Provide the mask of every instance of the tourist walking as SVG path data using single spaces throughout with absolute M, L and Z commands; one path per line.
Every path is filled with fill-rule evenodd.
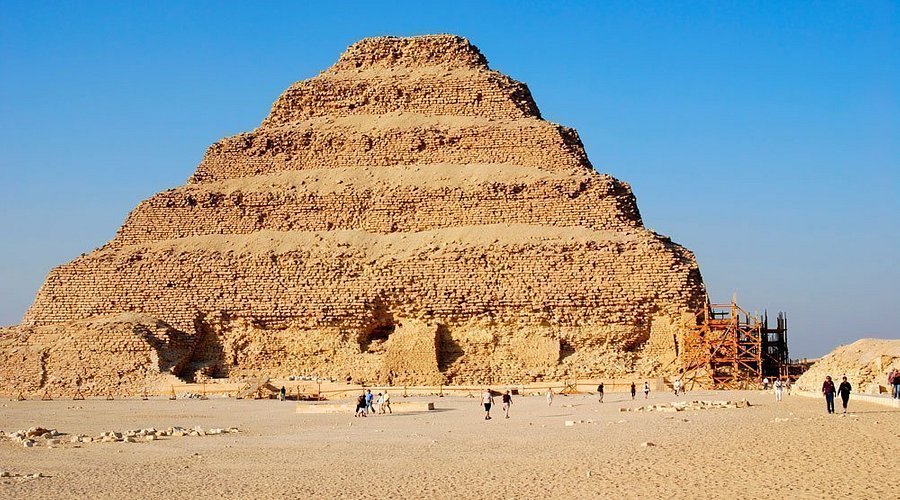
M 780 379 L 780 378 L 774 380 L 773 384 L 776 401 L 782 401 L 783 396 L 784 386 Z
M 827 413 L 832 414 L 834 413 L 834 406 L 835 386 L 830 376 L 826 376 L 824 383 L 823 381 L 822 392 L 825 397 L 826 401 Z
M 893 369 L 889 378 L 889 385 L 892 390 L 892 397 L 895 399 L 900 399 L 900 369 Z
M 385 413 L 385 410 L 392 415 L 392 411 L 390 403 L 390 395 L 386 389 L 382 397 L 382 403 L 380 407 L 380 413 L 383 414 Z
M 280 401 L 285 401 L 286 397 L 286 390 L 285 386 L 280 387 L 279 396 Z
M 895 399 L 897 398 L 897 396 L 894 384 L 896 369 L 891 369 L 887 376 L 887 385 L 891 394 L 891 397 Z
M 502 408 L 505 414 L 505 418 L 509 419 L 509 410 L 512 402 L 511 393 L 508 389 L 502 396 Z
M 485 420 L 491 420 L 490 411 L 493 404 L 493 395 L 490 389 L 486 388 L 483 393 L 481 401 L 485 412 Z
M 357 401 L 356 410 L 354 417 L 366 417 L 366 397 L 365 393 L 358 395 Z
M 676 378 L 673 383 L 674 393 L 677 397 L 678 396 L 681 388 L 681 380 L 678 378 Z
M 650 388 L 649 385 L 647 381 L 645 381 L 643 386 L 643 390 L 645 397 L 647 400 L 650 392 Z
M 893 391 L 895 399 L 900 399 L 900 369 L 895 369 L 895 375 L 893 381 Z
M 547 394 L 546 395 L 546 399 L 548 406 L 552 406 L 553 398 L 553 393 L 552 388 L 548 388 Z
M 373 406 L 374 399 L 374 395 L 372 394 L 371 390 L 367 389 L 365 395 L 365 404 L 367 413 L 375 413 Z
M 599 397 L 599 402 L 602 403 L 604 398 L 604 385 L 602 382 L 598 385 L 597 390 Z
M 787 377 L 784 383 L 784 386 L 788 395 L 792 394 L 791 393 L 791 386 L 792 386 L 790 377 Z
M 636 395 L 636 386 L 634 382 L 632 382 L 630 388 L 630 389 L 632 400 L 634 400 Z
M 382 393 L 378 393 L 375 399 L 375 409 L 377 413 L 381 414 L 385 413 L 383 411 L 383 405 L 384 401 Z
M 765 391 L 767 391 L 769 386 L 769 379 L 766 377 L 762 380 L 764 392 Z
M 850 384 L 847 380 L 847 376 L 844 376 L 841 383 L 838 388 L 838 394 L 840 395 L 842 402 L 843 413 L 847 414 L 846 413 L 849 399 L 852 388 Z

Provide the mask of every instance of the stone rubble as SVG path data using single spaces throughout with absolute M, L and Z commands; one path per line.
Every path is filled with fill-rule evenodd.
M 241 432 L 237 427 L 204 429 L 200 426 L 187 429 L 178 426 L 162 430 L 151 428 L 146 428 L 123 431 L 107 431 L 95 436 L 80 434 L 72 435 L 66 440 L 60 437 L 65 435 L 53 429 L 45 429 L 37 427 L 26 430 L 4 433 L 0 430 L 0 441 L 9 441 L 22 444 L 23 447 L 30 448 L 42 445 L 49 447 L 53 447 L 65 444 L 100 443 L 123 442 L 131 443 L 155 441 L 164 437 L 203 436 L 228 434 Z M 39 436 L 44 442 L 34 438 Z
M 691 411 L 717 409 L 750 408 L 751 404 L 747 400 L 733 401 L 725 401 L 721 400 L 711 401 L 706 401 L 698 400 L 689 402 L 684 401 L 665 404 L 653 404 L 633 408 L 623 407 L 619 408 L 619 412 L 648 412 L 671 413 L 683 411 Z

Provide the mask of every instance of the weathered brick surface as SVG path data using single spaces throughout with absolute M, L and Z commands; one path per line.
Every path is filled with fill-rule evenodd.
M 459 70 L 451 71 L 415 70 L 383 70 L 362 72 L 339 76 L 326 74 L 294 84 L 283 93 L 273 105 L 271 112 L 262 125 L 268 127 L 306 118 L 324 116 L 375 115 L 396 112 L 442 115 L 473 116 L 514 119 L 541 116 L 526 85 L 494 71 Z
M 497 179 L 486 182 L 453 185 L 437 182 L 430 186 L 410 183 L 394 185 L 360 182 L 335 185 L 327 180 L 335 170 L 304 171 L 300 176 L 260 176 L 253 185 L 235 186 L 231 183 L 194 184 L 161 193 L 143 202 L 129 216 L 111 244 L 124 245 L 208 234 L 245 234 L 263 230 L 288 231 L 318 231 L 358 229 L 373 233 L 414 232 L 457 226 L 474 226 L 499 223 L 544 225 L 565 227 L 574 226 L 605 230 L 624 230 L 640 228 L 641 221 L 634 197 L 629 187 L 608 176 L 592 175 L 558 177 L 523 181 Z
M 21 393 L 28 398 L 46 390 L 50 397 L 73 395 L 80 389 L 82 396 L 131 395 L 144 391 L 156 393 L 161 384 L 178 380 L 174 375 L 182 373 L 189 359 L 193 342 L 192 336 L 176 330 L 156 319 L 137 314 L 123 313 L 77 321 L 9 330 L 7 335 L 0 331 L 0 386 L 6 392 Z
M 325 72 L 332 74 L 344 74 L 348 72 L 377 68 L 403 68 L 436 67 L 451 69 L 462 68 L 488 70 L 488 61 L 481 52 L 465 38 L 453 35 L 434 35 L 425 37 L 387 37 L 367 38 L 350 46 L 333 66 Z
M 0 374 L 14 386 L 45 387 L 46 365 L 71 366 L 83 348 L 125 366 L 153 366 L 141 376 L 232 377 L 312 374 L 374 382 L 409 383 L 509 382 L 581 376 L 613 376 L 635 371 L 659 373 L 669 370 L 683 319 L 702 307 L 705 291 L 695 259 L 688 250 L 643 227 L 630 186 L 592 170 L 575 131 L 543 122 L 526 86 L 490 70 L 482 54 L 464 39 L 447 35 L 406 39 L 378 38 L 357 43 L 330 69 L 285 91 L 259 129 L 221 141 L 211 147 L 189 183 L 146 200 L 132 212 L 111 244 L 51 271 L 19 329 L 2 335 L 4 343 L 18 348 L 5 358 L 11 368 Z M 76 324 L 89 332 L 94 317 L 131 312 L 166 322 L 187 350 L 115 332 L 38 342 L 41 332 Z M 133 374 L 116 379 L 98 367 L 95 385 L 137 387 Z M 152 354 L 179 361 L 155 362 Z
M 280 127 L 266 128 L 224 139 L 210 147 L 191 181 L 206 182 L 220 179 L 253 176 L 288 170 L 448 163 L 461 165 L 472 164 L 506 164 L 536 167 L 547 171 L 590 174 L 590 165 L 578 135 L 574 130 L 534 119 L 504 120 L 464 120 L 460 123 L 436 121 L 430 124 L 428 119 L 394 116 L 373 128 L 370 123 L 362 126 L 358 121 L 338 120 L 330 122 L 308 120 Z

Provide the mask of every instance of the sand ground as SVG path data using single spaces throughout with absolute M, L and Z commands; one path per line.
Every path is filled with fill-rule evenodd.
M 850 416 L 826 415 L 821 401 L 793 396 L 778 404 L 769 393 L 735 392 L 693 392 L 684 397 L 652 393 L 650 403 L 690 400 L 748 399 L 754 407 L 670 413 L 621 413 L 618 408 L 644 405 L 621 393 L 609 393 L 601 405 L 593 395 L 559 396 L 549 408 L 543 397 L 515 397 L 510 419 L 483 420 L 478 400 L 463 397 L 414 399 L 435 401 L 438 411 L 357 419 L 345 414 L 297 415 L 294 402 L 219 399 L 170 401 L 166 400 L 4 401 L 0 405 L 0 429 L 7 432 L 40 425 L 70 434 L 169 426 L 240 427 L 241 433 L 201 437 L 170 437 L 151 443 L 97 443 L 26 449 L 11 441 L 0 442 L 0 469 L 17 474 L 41 473 L 50 477 L 0 479 L 0 498 L 490 498 L 696 498 L 700 497 L 763 498 L 775 495 L 796 498 L 900 498 L 900 411 L 852 401 Z M 582 424 L 566 427 L 565 420 L 585 420 Z

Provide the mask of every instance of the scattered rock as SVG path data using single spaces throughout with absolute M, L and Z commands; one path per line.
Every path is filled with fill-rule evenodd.
M 49 430 L 41 427 L 33 427 L 24 432 L 26 437 L 39 437 L 49 432 Z
M 752 406 L 747 400 L 733 401 L 726 401 L 718 400 L 716 401 L 675 402 L 668 404 L 660 404 L 650 405 L 633 408 L 620 408 L 619 412 L 651 412 L 672 413 L 681 411 L 734 408 L 746 408 Z

